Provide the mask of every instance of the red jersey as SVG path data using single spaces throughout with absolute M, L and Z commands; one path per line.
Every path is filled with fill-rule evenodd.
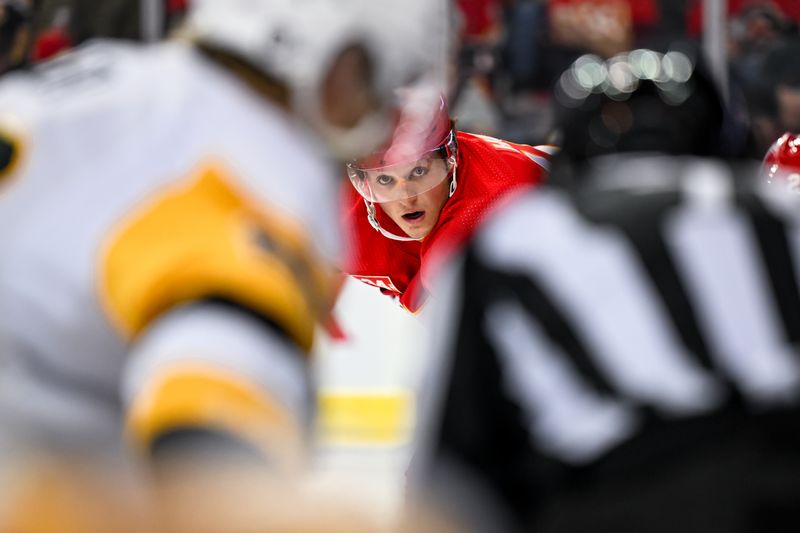
M 539 182 L 547 168 L 552 148 L 521 145 L 483 136 L 458 131 L 457 178 L 458 186 L 453 196 L 447 200 L 432 231 L 421 241 L 396 241 L 383 236 L 370 226 L 363 198 L 348 184 L 345 194 L 344 226 L 347 239 L 347 255 L 343 271 L 359 280 L 377 287 L 385 294 L 398 298 L 400 303 L 409 311 L 416 312 L 424 303 L 433 267 L 460 247 L 472 234 L 491 206 L 502 198 Z M 382 227 L 397 235 L 406 234 L 376 205 L 376 216 Z

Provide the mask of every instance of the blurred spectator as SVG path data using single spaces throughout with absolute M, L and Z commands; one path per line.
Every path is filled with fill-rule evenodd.
M 71 16 L 71 12 L 69 8 L 61 5 L 53 15 L 53 19 L 49 26 L 38 33 L 32 47 L 31 53 L 31 59 L 34 63 L 38 63 L 54 57 L 61 53 L 66 51 L 74 46 L 74 41 L 69 26 Z
M 777 127 L 781 131 L 800 131 L 800 68 L 797 63 L 800 58 L 800 39 L 795 39 L 774 50 L 767 58 L 764 66 L 765 82 L 774 88 Z
M 786 19 L 794 24 L 800 23 L 800 3 L 795 0 L 727 0 L 727 10 L 730 18 L 738 16 L 747 11 L 753 9 L 763 9 L 779 14 L 780 17 Z M 703 6 L 704 0 L 686 0 L 688 3 L 688 8 L 685 12 L 685 18 L 686 28 L 690 36 L 697 37 L 701 35 L 703 30 Z
M 758 84 L 745 89 L 746 106 L 749 114 L 750 125 L 753 138 L 753 147 L 750 154 L 757 159 L 781 132 L 777 122 L 777 104 L 775 94 L 775 87 L 764 84 Z
M 88 0 L 39 0 L 36 16 L 36 35 L 41 35 L 57 27 L 63 27 L 71 42 L 78 44 L 92 37 L 109 37 L 138 40 L 141 35 L 140 13 L 141 9 L 139 0 L 106 0 L 99 2 Z
M 745 87 L 749 87 L 760 82 L 764 62 L 769 53 L 782 45 L 789 30 L 789 21 L 775 6 L 769 5 L 746 8 L 731 20 L 729 27 L 729 58 L 733 77 Z
M 173 29 L 179 26 L 189 8 L 190 0 L 166 0 L 165 35 Z
M 471 43 L 478 41 L 490 40 L 496 37 L 501 28 L 502 0 L 457 0 L 456 4 L 461 17 L 461 38 L 464 42 Z
M 603 57 L 608 57 L 630 49 L 633 43 L 633 14 L 632 6 L 627 0 L 549 0 L 550 36 L 553 44 L 583 51 L 595 53 Z
M 549 37 L 551 45 L 569 50 L 576 54 L 571 59 L 583 53 L 592 53 L 605 58 L 630 50 L 636 46 L 647 36 L 651 35 L 661 22 L 661 12 L 659 0 L 547 0 L 549 25 Z M 566 67 L 568 63 L 560 65 L 557 70 L 559 74 Z
M 730 25 L 732 45 L 732 58 L 744 53 L 751 53 L 755 51 L 760 51 L 764 48 L 772 48 L 788 28 L 788 22 L 779 10 L 771 5 L 749 7 L 731 19 Z
M 776 92 L 778 108 L 778 116 L 780 128 L 785 130 L 800 131 L 800 72 L 796 72 L 790 77 L 785 77 L 781 79 L 780 83 L 776 88 Z
M 34 61 L 42 61 L 91 38 L 115 38 L 131 40 L 142 40 L 147 37 L 142 18 L 142 0 L 106 0 L 99 2 L 92 0 L 38 0 L 35 11 L 34 22 L 35 40 L 32 53 Z M 153 0 L 152 3 L 160 12 L 156 22 L 162 27 L 156 29 L 156 34 L 163 36 L 179 24 L 188 6 L 188 0 Z
M 795 62 L 800 55 L 800 41 L 797 37 L 789 38 L 783 37 L 772 45 L 768 52 L 756 60 L 751 67 L 756 73 L 748 80 L 737 76 L 744 71 L 737 67 L 736 61 L 732 65 L 732 81 L 740 83 L 745 96 L 750 117 L 754 143 L 753 156 L 759 158 L 784 130 L 797 130 L 800 125 L 800 72 Z
M 26 62 L 26 57 L 30 35 L 30 7 L 26 0 L 0 0 L 0 74 L 23 66 Z

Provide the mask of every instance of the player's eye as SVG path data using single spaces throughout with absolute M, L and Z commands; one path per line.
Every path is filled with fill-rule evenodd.
M 416 166 L 412 171 L 410 175 L 417 178 L 426 175 L 428 172 L 428 168 L 423 166 Z
M 386 186 L 390 185 L 394 182 L 394 178 L 392 176 L 383 174 L 384 175 L 381 175 L 377 176 L 376 181 L 379 185 Z

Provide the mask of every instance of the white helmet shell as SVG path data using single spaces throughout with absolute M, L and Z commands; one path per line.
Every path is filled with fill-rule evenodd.
M 333 127 L 322 119 L 319 88 L 332 63 L 343 49 L 354 44 L 363 45 L 373 64 L 375 90 L 388 110 L 394 90 L 431 71 L 445 72 L 450 34 L 446 0 L 278 0 L 193 0 L 186 24 L 189 34 L 196 39 L 241 58 L 273 77 L 287 84 L 292 92 L 294 111 L 320 132 L 339 155 L 348 156 L 347 151 L 368 149 L 363 144 L 382 140 L 386 132 L 385 117 L 368 116 L 355 129 L 344 131 Z

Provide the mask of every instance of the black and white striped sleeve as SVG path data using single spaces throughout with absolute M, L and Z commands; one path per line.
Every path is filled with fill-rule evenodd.
M 640 459 L 650 453 L 647 435 L 673 421 L 707 418 L 741 400 L 759 407 L 797 399 L 800 388 L 800 359 L 797 352 L 800 305 L 797 282 L 800 232 L 752 194 L 738 195 L 721 168 L 699 167 L 674 190 L 645 194 L 615 191 L 593 192 L 590 204 L 556 190 L 535 191 L 518 200 L 486 225 L 436 293 L 436 368 L 422 406 L 421 445 L 417 468 L 430 478 L 460 477 L 470 479 L 505 502 L 519 517 L 531 512 L 538 499 L 579 472 L 596 467 L 621 447 L 638 446 L 637 452 L 626 456 Z

